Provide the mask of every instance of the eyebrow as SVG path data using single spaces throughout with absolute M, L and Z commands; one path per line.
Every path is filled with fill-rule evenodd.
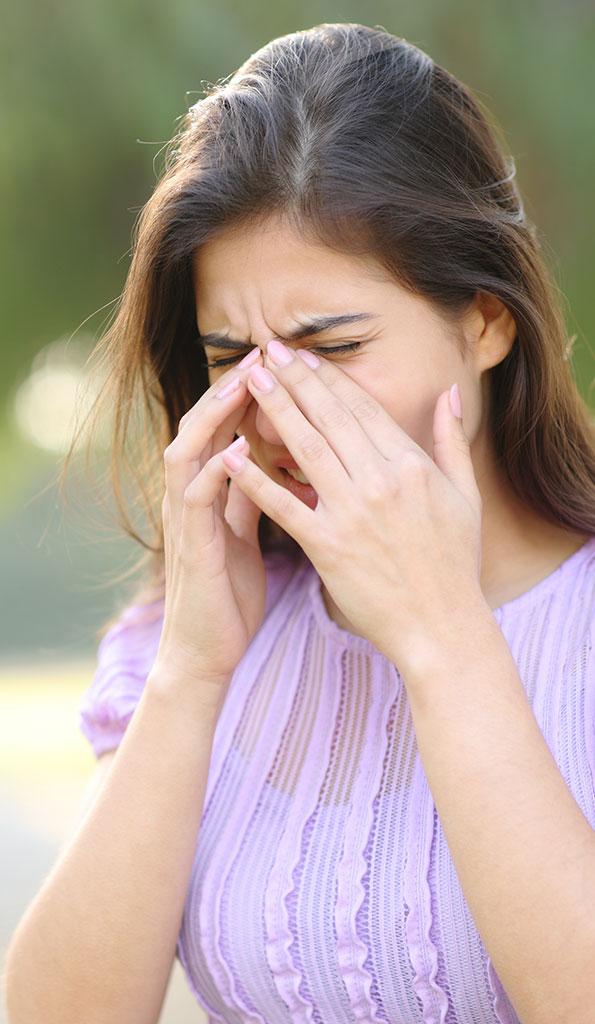
M 274 336 L 280 341 L 294 341 L 335 329 L 340 326 L 364 321 L 378 317 L 379 314 L 362 312 L 350 314 L 331 316 L 323 316 L 317 317 L 307 323 L 302 325 L 284 337 L 280 336 Z M 204 335 L 199 335 L 199 339 L 204 346 L 233 350 L 246 348 L 251 344 L 251 340 L 245 341 L 233 340 L 219 332 L 212 332 Z

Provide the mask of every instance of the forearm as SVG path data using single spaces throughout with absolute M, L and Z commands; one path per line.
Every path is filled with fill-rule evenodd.
M 189 687 L 176 695 L 174 688 L 153 686 L 151 676 L 103 787 L 17 930 L 7 961 L 7 1001 L 11 1024 L 32 1024 L 42 1019 L 48 1023 L 146 1024 L 157 1019 L 173 960 L 203 807 L 216 713 L 194 699 Z
M 512 656 L 488 605 L 479 609 L 451 644 L 443 639 L 425 665 L 404 673 L 419 749 L 425 772 L 470 912 L 507 993 L 524 1024 L 586 1024 L 594 1019 L 595 989 L 595 834 L 565 783 L 533 715 Z

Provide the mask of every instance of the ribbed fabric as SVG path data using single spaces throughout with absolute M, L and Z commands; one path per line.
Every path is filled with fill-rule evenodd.
M 203 814 L 178 947 L 189 983 L 213 1024 L 356 1024 L 518 1024 L 518 1019 L 491 964 L 463 897 L 418 753 L 406 692 L 396 668 L 365 639 L 344 631 L 327 616 L 318 576 L 308 561 L 292 565 L 272 555 L 267 560 L 267 609 L 263 624 L 235 672 L 216 729 Z M 543 581 L 493 612 L 510 647 L 537 720 L 565 780 L 587 819 L 595 826 L 595 536 Z M 97 672 L 81 703 L 81 727 L 98 754 L 117 745 L 134 710 L 157 649 L 162 623 L 162 604 L 147 610 L 130 609 L 100 644 Z

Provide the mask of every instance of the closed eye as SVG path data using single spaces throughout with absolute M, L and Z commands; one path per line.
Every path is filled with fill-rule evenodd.
M 308 351 L 318 352 L 324 356 L 356 350 L 363 342 L 354 342 L 331 346 L 313 346 L 309 347 Z M 203 366 L 210 369 L 230 365 L 242 358 L 246 354 L 242 352 L 234 356 L 223 358 L 211 361 L 207 360 L 203 362 Z

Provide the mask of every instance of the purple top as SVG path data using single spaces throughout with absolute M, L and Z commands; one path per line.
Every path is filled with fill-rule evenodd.
M 487 954 L 462 893 L 418 753 L 406 692 L 396 668 L 369 641 L 346 632 L 329 618 L 321 594 L 319 577 L 309 561 L 291 565 L 278 555 L 267 557 L 267 609 L 264 622 L 236 670 L 216 728 L 205 803 L 178 946 L 190 985 L 213 1024 L 355 1024 L 497 1024 L 519 1023 Z M 535 716 L 564 778 L 587 819 L 595 826 L 595 541 L 593 536 L 557 569 L 530 590 L 493 611 L 517 665 Z M 149 607 L 150 620 L 141 624 L 138 611 L 131 608 L 100 642 L 97 672 L 81 703 L 82 729 L 98 755 L 119 744 L 154 660 L 162 624 L 162 602 Z

